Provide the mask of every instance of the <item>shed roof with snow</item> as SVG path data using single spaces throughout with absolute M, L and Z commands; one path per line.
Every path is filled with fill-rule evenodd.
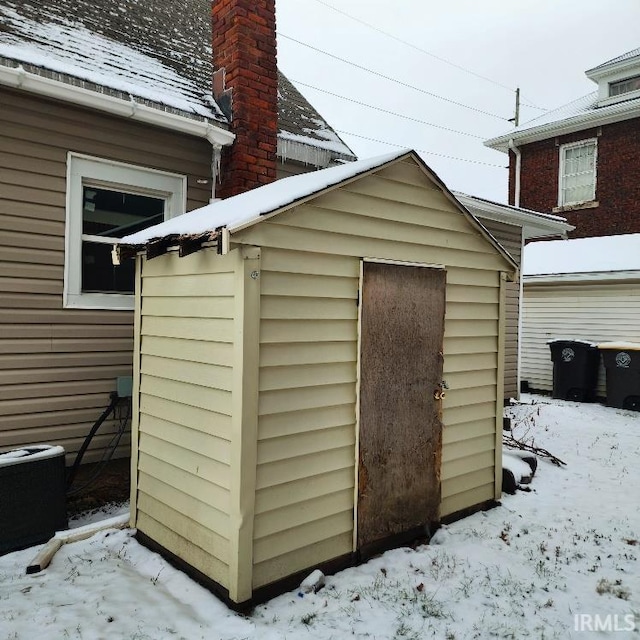
M 322 170 L 289 177 L 211 204 L 163 222 L 122 238 L 120 246 L 137 248 L 158 242 L 166 249 L 173 242 L 203 243 L 212 242 L 224 234 L 240 231 L 259 222 L 266 216 L 273 215 L 316 196 L 325 190 L 396 162 L 406 156 L 411 156 L 422 169 L 439 187 L 453 205 L 477 227 L 479 231 L 514 268 L 519 268 L 507 252 L 468 209 L 464 207 L 415 152 L 408 150 L 402 150 Z
M 122 240 L 137 252 L 132 452 L 132 521 L 142 541 L 172 556 L 236 605 L 259 600 L 314 567 L 334 568 L 424 534 L 437 522 L 492 503 L 501 493 L 501 448 L 504 356 L 505 284 L 516 268 L 513 260 L 414 152 L 402 152 L 283 180 L 199 209 Z

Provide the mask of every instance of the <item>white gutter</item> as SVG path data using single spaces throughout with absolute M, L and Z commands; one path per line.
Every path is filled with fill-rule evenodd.
M 509 148 L 513 151 L 516 157 L 515 174 L 514 199 L 514 206 L 519 207 L 520 205 L 521 179 L 521 152 L 515 144 L 512 137 L 508 143 Z
M 563 135 L 598 126 L 602 126 L 626 120 L 640 117 L 640 99 L 636 99 L 592 109 L 585 113 L 556 120 L 542 125 L 534 126 L 528 129 L 513 131 L 507 134 L 486 140 L 483 144 L 488 147 L 507 153 L 511 140 L 517 140 L 519 145 L 544 140 L 554 136 Z
M 563 284 L 596 282 L 609 281 L 635 281 L 640 280 L 640 270 L 626 270 L 622 271 L 585 272 L 577 273 L 549 274 L 523 275 L 523 283 L 532 285 L 539 284 L 550 284 L 554 283 Z
M 50 98 L 67 102 L 83 107 L 93 109 L 173 131 L 206 139 L 215 147 L 227 146 L 233 143 L 235 135 L 227 130 L 203 120 L 194 120 L 135 102 L 133 98 L 129 101 L 113 97 L 72 85 L 53 80 L 28 72 L 21 66 L 14 68 L 0 65 L 0 84 Z
M 591 69 L 585 71 L 585 75 L 591 80 L 597 82 L 604 77 L 620 71 L 625 71 L 628 69 L 633 69 L 637 66 L 640 59 L 640 54 L 634 55 L 615 62 L 609 61 Z
M 491 220 L 507 224 L 522 226 L 526 239 L 554 236 L 566 237 L 568 231 L 572 231 L 575 227 L 566 222 L 565 218 L 553 215 L 493 202 L 458 192 L 454 192 L 455 197 L 466 207 L 472 210 L 476 216 L 486 220 Z

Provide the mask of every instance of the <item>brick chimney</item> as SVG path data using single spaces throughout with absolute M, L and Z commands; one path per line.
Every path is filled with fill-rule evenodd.
M 278 83 L 276 55 L 275 0 L 212 0 L 212 13 L 214 84 L 214 96 L 231 121 L 231 130 L 237 136 L 234 144 L 222 151 L 221 183 L 216 189 L 216 196 L 226 198 L 276 180 L 276 166 L 278 115 L 277 99 Z

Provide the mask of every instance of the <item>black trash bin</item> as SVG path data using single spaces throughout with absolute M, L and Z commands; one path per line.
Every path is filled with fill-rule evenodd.
M 592 402 L 595 397 L 599 359 L 599 351 L 595 344 L 586 341 L 558 339 L 547 341 L 551 351 L 551 358 L 553 362 L 553 389 L 552 398 L 582 402 Z
M 0 455 L 0 554 L 28 547 L 48 540 L 57 531 L 67 528 L 65 485 L 65 452 L 63 446 L 33 445 L 5 453 Z
M 600 343 L 597 348 L 601 351 L 606 372 L 607 406 L 640 411 L 640 344 L 623 342 Z

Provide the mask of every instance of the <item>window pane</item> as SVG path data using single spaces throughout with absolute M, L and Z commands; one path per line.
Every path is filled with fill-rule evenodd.
M 565 175 L 571 175 L 575 173 L 576 169 L 576 165 L 575 160 L 569 152 L 566 157 L 565 163 L 564 167 Z
M 576 187 L 577 185 L 577 176 L 573 175 L 574 176 L 567 176 L 565 180 L 565 188 L 567 189 L 571 189 Z
M 135 260 L 124 260 L 120 266 L 112 265 L 111 251 L 114 245 L 106 244 L 101 244 L 83 241 L 82 246 L 82 293 L 133 293 L 134 289 L 135 267 Z
M 591 190 L 589 186 L 581 186 L 579 185 L 575 187 L 567 190 L 566 199 L 570 202 L 581 202 L 590 199 Z
M 164 199 L 93 187 L 83 186 L 83 234 L 120 238 L 163 221 L 165 205 Z
M 164 221 L 165 199 L 88 186 L 83 186 L 82 221 L 83 236 L 92 235 L 116 239 Z M 134 287 L 135 260 L 127 260 L 117 267 L 112 264 L 111 253 L 112 245 L 96 243 L 83 239 L 82 247 L 81 291 L 85 293 L 133 293 Z
M 588 171 L 589 167 L 589 159 L 586 155 L 582 155 L 579 159 L 577 170 L 577 172 L 582 172 Z
M 624 80 L 612 83 L 609 86 L 609 95 L 614 96 L 621 95 L 628 92 L 635 91 L 640 89 L 640 75 L 635 77 L 629 78 Z
M 595 155 L 595 143 L 588 143 L 563 149 L 563 173 L 561 177 L 562 189 L 561 197 L 563 201 L 559 204 L 568 204 L 589 201 L 595 197 L 595 182 L 596 178 Z

